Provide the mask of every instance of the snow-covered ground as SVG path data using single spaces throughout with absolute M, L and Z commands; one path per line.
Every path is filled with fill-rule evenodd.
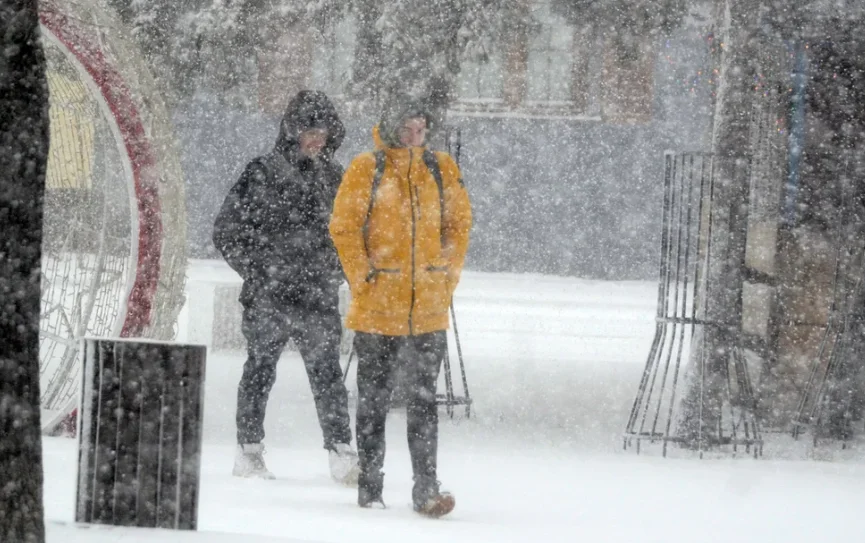
M 234 451 L 234 399 L 244 357 L 242 352 L 210 352 L 208 357 L 199 531 L 203 534 L 184 534 L 153 530 L 84 528 L 73 525 L 76 460 L 75 441 L 63 438 L 45 439 L 46 502 L 49 541 L 172 542 L 201 541 L 263 543 L 271 541 L 350 542 L 596 542 L 831 541 L 861 538 L 860 514 L 865 504 L 865 447 L 820 453 L 834 461 L 818 461 L 806 443 L 771 436 L 764 458 L 663 458 L 651 448 L 640 456 L 622 450 L 621 436 L 654 330 L 655 284 L 644 282 L 602 282 L 529 275 L 466 273 L 455 299 L 460 337 L 474 406 L 471 419 L 442 417 L 439 477 L 457 497 L 457 508 L 451 516 L 436 521 L 419 517 L 410 510 L 410 470 L 403 412 L 395 411 L 389 419 L 384 511 L 361 510 L 355 504 L 356 492 L 331 483 L 306 377 L 296 353 L 285 354 L 270 402 L 267 423 L 268 466 L 278 475 L 275 481 L 239 480 L 230 476 Z M 189 271 L 191 288 L 218 276 L 223 282 L 227 271 L 214 262 L 195 262 Z M 186 311 L 182 322 L 207 319 Z

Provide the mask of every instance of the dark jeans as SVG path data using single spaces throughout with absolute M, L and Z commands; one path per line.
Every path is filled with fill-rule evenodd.
M 436 388 L 438 376 L 446 345 L 446 331 L 442 331 L 416 336 L 389 336 L 361 333 L 355 334 L 354 347 L 358 357 L 357 381 L 359 397 L 356 432 L 361 476 L 361 491 L 368 490 L 373 496 L 380 494 L 385 453 L 385 424 L 394 385 L 394 377 L 398 367 L 405 371 L 408 442 L 416 485 L 434 485 L 436 477 L 438 436 L 438 413 L 436 401 Z
M 289 339 L 293 340 L 299 349 L 309 380 L 326 449 L 332 449 L 335 444 L 351 442 L 350 421 L 347 404 L 347 394 L 339 361 L 339 344 L 342 331 L 341 319 L 336 306 L 316 311 L 300 307 L 277 307 L 265 297 L 244 307 L 242 329 L 247 342 L 248 356 L 239 386 L 236 418 L 238 443 L 260 443 L 264 438 L 264 420 L 268 397 L 276 378 L 276 365 Z

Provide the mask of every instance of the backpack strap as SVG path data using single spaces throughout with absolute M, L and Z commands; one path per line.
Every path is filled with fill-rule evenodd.
M 375 153 L 375 159 L 376 163 L 372 183 L 370 197 L 367 211 L 362 230 L 365 246 L 368 246 L 368 224 L 375 201 L 377 191 L 383 175 L 385 167 L 385 152 L 380 150 Z M 425 149 L 422 157 L 426 166 L 431 173 L 436 183 L 439 192 L 440 208 L 440 230 L 443 225 L 444 211 L 443 179 L 438 160 L 434 152 Z M 439 234 L 443 236 L 443 231 Z
M 369 246 L 368 239 L 369 221 L 376 197 L 377 191 L 384 173 L 385 165 L 385 152 L 382 150 L 375 152 L 375 168 L 372 183 L 368 207 L 365 219 L 362 228 L 365 249 Z
M 372 183 L 368 207 L 363 227 L 364 237 L 367 237 L 368 224 L 375 201 L 377 191 L 384 173 L 385 165 L 385 151 L 377 151 L 375 154 L 375 168 Z
M 440 234 L 443 238 L 443 232 L 441 232 L 444 222 L 444 205 L 443 182 L 442 175 L 437 157 L 434 152 L 427 149 L 425 149 L 423 153 L 423 161 L 431 173 L 435 180 L 438 189 L 440 204 Z

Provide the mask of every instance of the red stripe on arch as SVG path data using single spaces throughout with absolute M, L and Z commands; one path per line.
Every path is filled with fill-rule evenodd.
M 155 171 L 156 160 L 131 92 L 119 73 L 106 59 L 101 49 L 93 44 L 86 33 L 77 24 L 76 20 L 45 6 L 48 2 L 43 2 L 40 11 L 40 21 L 77 59 L 85 68 L 99 89 L 111 112 L 122 136 L 124 145 L 132 166 L 139 223 L 136 275 L 127 303 L 127 308 L 121 336 L 126 337 L 140 336 L 151 320 L 154 301 L 159 279 L 162 237 L 161 209 Z

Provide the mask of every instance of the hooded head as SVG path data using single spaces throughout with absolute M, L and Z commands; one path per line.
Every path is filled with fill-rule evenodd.
M 392 100 L 385 108 L 378 125 L 378 133 L 383 143 L 389 147 L 399 148 L 404 146 L 400 141 L 398 132 L 405 120 L 413 118 L 425 118 L 427 128 L 430 128 L 432 123 L 432 117 L 420 101 L 406 98 Z
M 298 93 L 289 103 L 281 123 L 276 145 L 277 150 L 289 156 L 296 156 L 299 151 L 299 136 L 302 132 L 314 128 L 319 128 L 327 130 L 327 140 L 322 152 L 323 158 L 330 159 L 341 144 L 344 138 L 345 130 L 331 102 L 323 92 L 304 90 Z

